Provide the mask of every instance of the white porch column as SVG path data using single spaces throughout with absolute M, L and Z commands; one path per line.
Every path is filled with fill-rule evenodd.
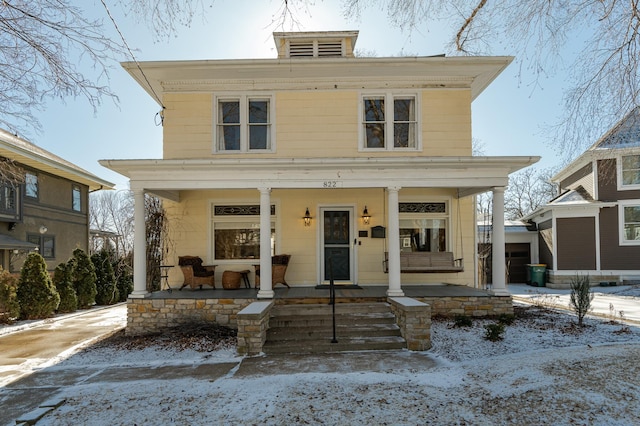
M 387 187 L 388 197 L 388 207 L 389 211 L 388 220 L 388 240 L 389 244 L 388 251 L 388 271 L 389 287 L 387 291 L 387 296 L 393 297 L 404 296 L 401 286 L 400 251 L 399 226 L 399 203 L 398 199 L 399 187 Z
M 506 273 L 505 260 L 505 241 L 504 218 L 504 197 L 505 187 L 495 187 L 492 189 L 493 195 L 492 226 L 492 280 L 493 278 L 492 289 L 494 294 L 501 296 L 510 294 L 506 288 L 505 277 Z
M 140 189 L 133 190 L 134 202 L 134 252 L 133 257 L 134 279 L 134 291 L 128 296 L 132 298 L 143 298 L 148 295 L 146 283 L 146 237 L 145 214 L 145 197 L 144 190 Z
M 270 196 L 271 188 L 259 188 L 260 194 L 260 289 L 257 295 L 258 298 L 274 298 L 274 293 L 272 286 L 272 268 L 271 245 L 271 209 Z

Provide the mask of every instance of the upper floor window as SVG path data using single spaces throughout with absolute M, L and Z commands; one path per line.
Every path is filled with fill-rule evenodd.
M 25 196 L 33 198 L 38 198 L 38 176 L 35 174 L 27 172 L 25 175 Z
M 621 245 L 640 245 L 640 205 L 637 200 L 629 202 L 622 202 L 619 206 L 619 221 L 621 229 L 620 230 L 620 241 Z M 635 202 L 637 204 L 631 204 Z
M 0 186 L 0 213 L 9 214 L 13 215 L 17 213 L 17 203 L 16 190 L 15 186 L 9 183 L 5 183 Z
M 413 150 L 418 149 L 417 99 L 415 95 L 407 94 L 385 94 L 383 95 L 365 95 L 362 99 L 362 130 L 363 140 L 362 145 L 363 149 L 375 149 L 394 150 L 409 149 Z
M 72 210 L 80 212 L 82 208 L 81 203 L 81 190 L 79 186 L 77 185 L 73 185 L 72 190 Z
M 273 118 L 271 97 L 249 96 L 240 96 L 236 97 L 217 98 L 216 111 L 216 140 L 215 144 L 217 152 L 233 152 L 266 151 L 272 150 L 272 133 L 273 129 L 272 122 Z

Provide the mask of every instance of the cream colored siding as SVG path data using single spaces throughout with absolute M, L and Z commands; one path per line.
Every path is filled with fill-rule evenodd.
M 294 157 L 314 158 L 321 157 L 355 157 L 359 156 L 378 157 L 406 155 L 407 151 L 359 152 L 360 125 L 359 104 L 361 97 L 360 91 L 284 91 L 276 93 L 274 100 L 274 123 L 276 131 L 274 153 L 225 153 L 220 156 L 245 158 Z M 422 152 L 416 152 L 415 155 L 440 156 L 462 156 L 471 155 L 471 115 L 469 90 L 424 90 L 420 99 Z M 165 94 L 164 129 L 164 159 L 201 158 L 211 158 L 214 139 L 213 119 L 214 107 L 212 94 L 186 94 Z
M 285 157 L 353 157 L 358 155 L 358 92 L 332 91 L 330 92 L 279 92 L 276 97 L 276 122 L 277 155 Z
M 469 90 L 429 90 L 423 92 L 422 103 L 422 121 L 423 155 L 434 156 L 471 156 L 471 99 Z
M 163 100 L 166 107 L 164 111 L 164 132 L 163 155 L 165 159 L 202 158 L 211 158 L 213 138 L 212 94 L 166 94 Z
M 291 262 L 287 270 L 287 280 L 291 285 L 308 286 L 318 284 L 319 232 L 321 219 L 318 215 L 319 207 L 354 207 L 355 233 L 352 237 L 359 242 L 357 246 L 357 271 L 359 284 L 375 284 L 386 285 L 388 277 L 383 270 L 384 251 L 388 251 L 388 239 L 371 238 L 371 227 L 379 225 L 386 227 L 388 219 L 387 194 L 383 189 L 296 189 L 292 190 L 278 189 L 271 192 L 271 201 L 276 207 L 276 254 L 292 254 Z M 208 191 L 181 191 L 181 203 L 165 201 L 170 229 L 170 251 L 166 259 L 169 264 L 177 265 L 178 255 L 198 255 L 208 264 L 217 264 L 216 280 L 218 286 L 224 270 L 250 269 L 253 284 L 253 265 L 259 260 L 229 261 L 214 261 L 211 246 L 211 204 L 233 202 L 259 204 L 259 190 L 230 190 Z M 464 257 L 465 273 L 423 274 L 403 274 L 403 283 L 434 283 L 443 282 L 469 285 L 473 283 L 474 259 L 474 229 L 472 221 L 472 198 L 468 197 L 457 202 L 453 191 L 444 189 L 403 189 L 400 193 L 400 201 L 435 201 L 446 200 L 450 207 L 448 235 L 448 244 L 455 257 Z M 172 269 L 169 280 L 173 287 L 182 283 L 182 274 L 178 267 Z M 369 225 L 364 225 L 360 216 L 366 204 L 372 220 Z M 313 217 L 310 227 L 305 227 L 302 218 L 307 207 Z M 358 231 L 367 231 L 368 237 L 358 238 Z M 458 233 L 462 227 L 462 246 Z M 179 252 L 172 251 L 179 246 Z

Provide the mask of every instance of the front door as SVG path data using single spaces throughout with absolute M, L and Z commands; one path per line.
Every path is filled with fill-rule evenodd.
M 321 269 L 322 273 L 322 282 L 327 283 L 331 280 L 331 274 L 335 283 L 341 284 L 354 283 L 353 268 L 354 262 L 352 225 L 353 209 L 349 208 L 324 208 L 321 210 L 322 218 L 322 239 L 321 243 L 322 247 L 322 265 Z

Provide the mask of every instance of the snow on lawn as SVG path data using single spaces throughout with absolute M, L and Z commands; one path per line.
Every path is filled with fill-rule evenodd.
M 432 350 L 423 353 L 397 352 L 342 354 L 344 358 L 371 357 L 372 361 L 367 368 L 346 372 L 334 364 L 336 357 L 309 357 L 310 372 L 298 373 L 287 363 L 278 364 L 273 357 L 239 358 L 228 344 L 202 352 L 189 348 L 176 348 L 166 344 L 124 349 L 120 346 L 103 346 L 78 353 L 55 368 L 64 369 L 131 365 L 140 366 L 229 364 L 228 372 L 214 378 L 137 379 L 135 375 L 124 381 L 80 382 L 61 391 L 67 402 L 41 420 L 37 425 L 142 425 L 223 425 L 230 424 L 257 425 L 330 424 L 412 425 L 433 424 L 462 425 L 530 425 L 553 424 L 626 425 L 640 424 L 640 328 L 588 318 L 584 330 L 575 327 L 575 317 L 564 313 L 544 310 L 534 307 L 518 308 L 518 320 L 507 326 L 503 341 L 491 342 L 484 339 L 485 325 L 494 321 L 476 319 L 471 327 L 455 327 L 452 320 L 434 320 L 432 327 Z M 249 363 L 274 363 L 270 374 L 246 374 Z

